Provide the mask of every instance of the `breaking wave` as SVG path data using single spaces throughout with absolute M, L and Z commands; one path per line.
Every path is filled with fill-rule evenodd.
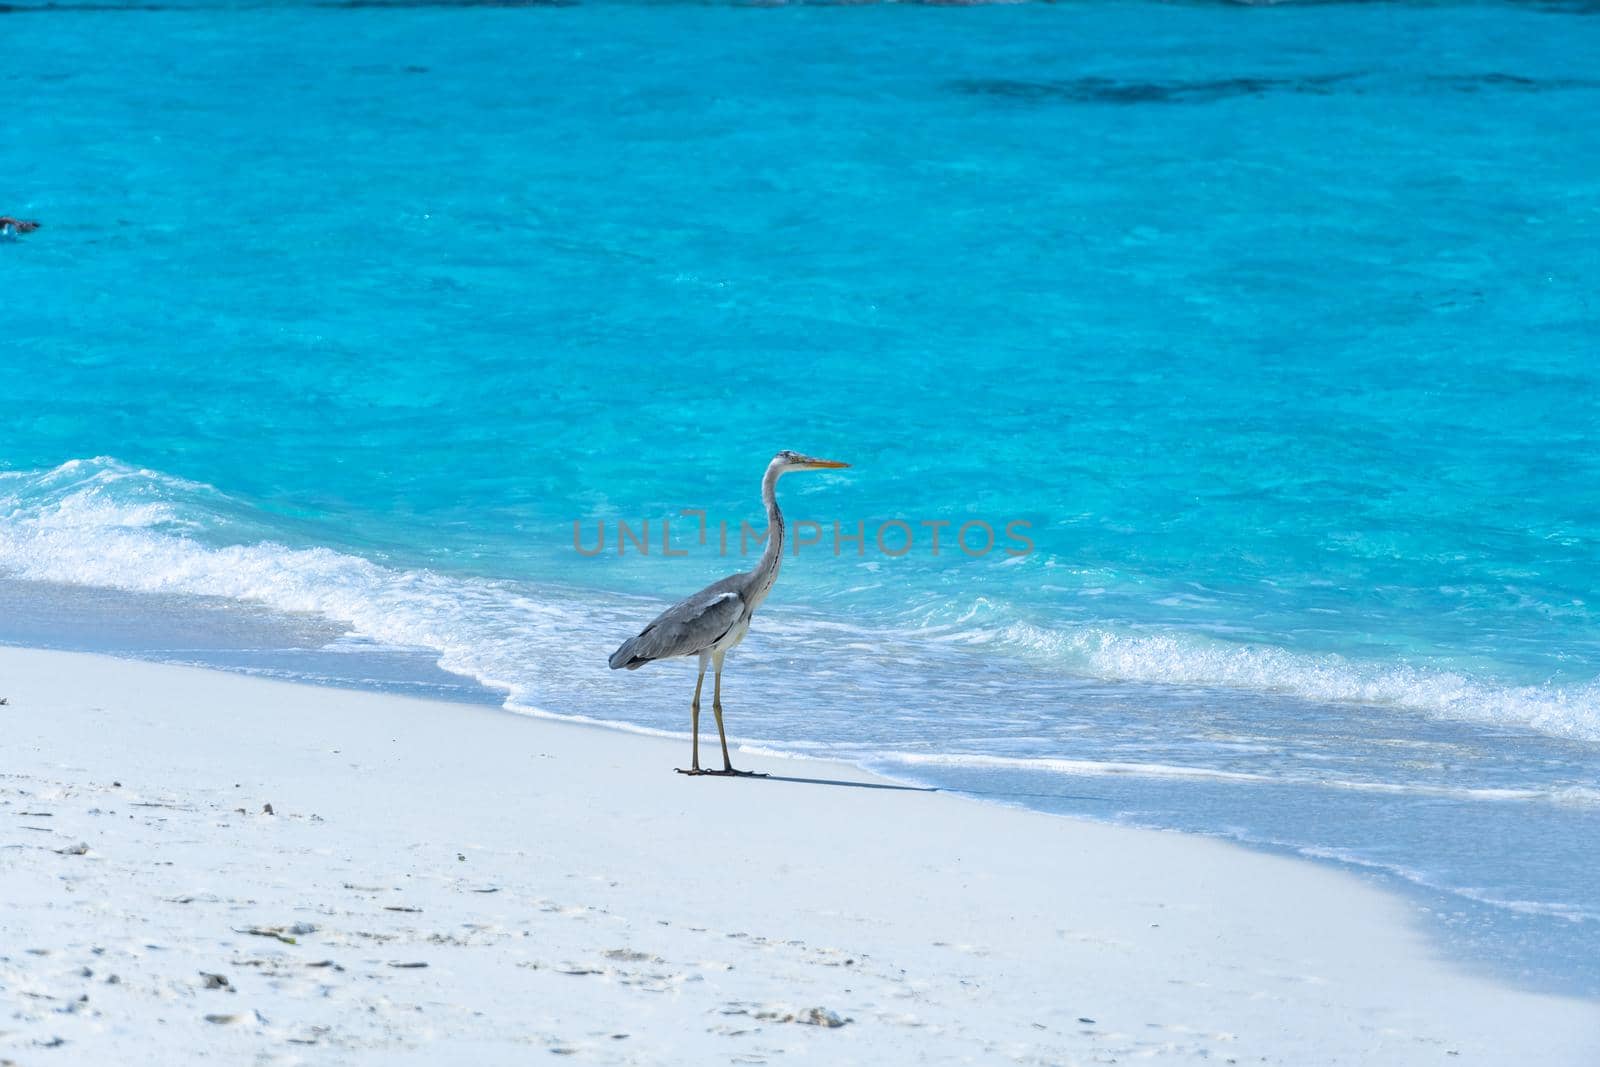
M 46 470 L 0 472 L 0 573 L 18 578 L 143 592 L 224 597 L 290 613 L 312 613 L 346 625 L 373 642 L 436 649 L 443 668 L 507 690 L 524 710 L 546 710 L 588 687 L 595 671 L 571 649 L 605 643 L 639 614 L 639 603 L 618 594 L 583 597 L 521 583 L 386 566 L 326 547 L 296 547 L 271 538 L 272 525 L 257 512 L 209 486 L 98 456 Z M 924 648 L 953 644 L 1008 653 L 1089 679 L 1278 694 L 1307 701 L 1385 706 L 1501 727 L 1518 727 L 1585 741 L 1600 741 L 1600 684 L 1518 686 L 1437 669 L 1356 661 L 1262 645 L 1228 643 L 1188 633 L 1128 632 L 1091 625 L 1056 630 L 1006 618 L 1005 613 L 983 604 L 950 621 L 928 619 L 860 634 Z M 540 677 L 532 680 L 519 668 L 536 659 Z M 794 636 L 819 639 L 832 624 L 818 620 L 815 634 Z

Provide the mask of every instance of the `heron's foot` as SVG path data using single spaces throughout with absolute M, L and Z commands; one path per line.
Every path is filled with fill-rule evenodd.
M 730 767 L 720 770 L 712 770 L 697 768 L 686 769 L 675 768 L 676 773 L 691 776 L 711 776 L 732 777 L 765 778 L 770 776 L 764 773 L 737 770 Z

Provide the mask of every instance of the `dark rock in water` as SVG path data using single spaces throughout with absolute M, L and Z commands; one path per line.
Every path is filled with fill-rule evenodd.
M 1482 91 L 1537 92 L 1575 90 L 1600 88 L 1600 80 L 1579 78 L 1536 78 L 1499 72 L 1489 72 L 1478 74 L 1450 75 L 1435 75 L 1428 78 L 1428 82 L 1449 87 L 1457 92 L 1474 93 Z
M 1295 77 L 1249 76 L 1214 79 L 1143 81 L 1097 76 L 1057 79 L 980 78 L 951 81 L 947 87 L 962 93 L 1033 104 L 1056 102 L 1116 105 L 1206 103 L 1230 98 L 1271 95 L 1279 93 L 1325 95 L 1337 92 L 1363 92 L 1362 71 Z M 1500 91 L 1525 93 L 1600 89 L 1600 79 L 1551 77 L 1543 78 L 1493 71 L 1480 73 L 1426 75 L 1420 79 L 1423 88 L 1445 87 L 1463 93 Z
M 950 87 L 960 92 L 1030 102 L 1064 101 L 1120 105 L 1205 102 L 1232 97 L 1265 95 L 1278 92 L 1323 94 L 1331 91 L 1332 84 L 1356 77 L 1348 72 L 1296 78 L 1240 77 L 1223 79 L 1146 82 L 1095 76 L 1056 80 L 990 79 L 965 79 L 950 83 Z

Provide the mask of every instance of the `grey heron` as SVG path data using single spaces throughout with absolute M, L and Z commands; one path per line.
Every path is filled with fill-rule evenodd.
M 724 658 L 747 634 L 753 614 L 769 594 L 781 566 L 785 530 L 783 517 L 775 496 L 778 479 L 790 472 L 846 468 L 849 464 L 802 455 L 786 449 L 775 454 L 762 478 L 762 497 L 768 520 L 767 540 L 761 557 L 754 570 L 731 575 L 680 601 L 652 620 L 638 635 L 624 642 L 609 658 L 610 668 L 632 670 L 658 659 L 698 656 L 699 667 L 691 710 L 693 741 L 691 769 L 678 771 L 688 775 L 763 776 L 735 770 L 729 758 L 720 697 Z M 700 697 L 707 666 L 714 667 L 713 707 L 725 767 L 720 771 L 701 770 L 698 755 Z

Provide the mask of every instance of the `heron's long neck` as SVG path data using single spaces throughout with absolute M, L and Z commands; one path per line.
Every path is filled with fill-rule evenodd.
M 776 498 L 776 486 L 780 471 L 775 467 L 768 467 L 762 482 L 762 495 L 767 514 L 768 528 L 765 549 L 755 570 L 756 578 L 754 586 L 756 600 L 763 599 L 774 583 L 781 565 L 785 534 L 784 520 Z

